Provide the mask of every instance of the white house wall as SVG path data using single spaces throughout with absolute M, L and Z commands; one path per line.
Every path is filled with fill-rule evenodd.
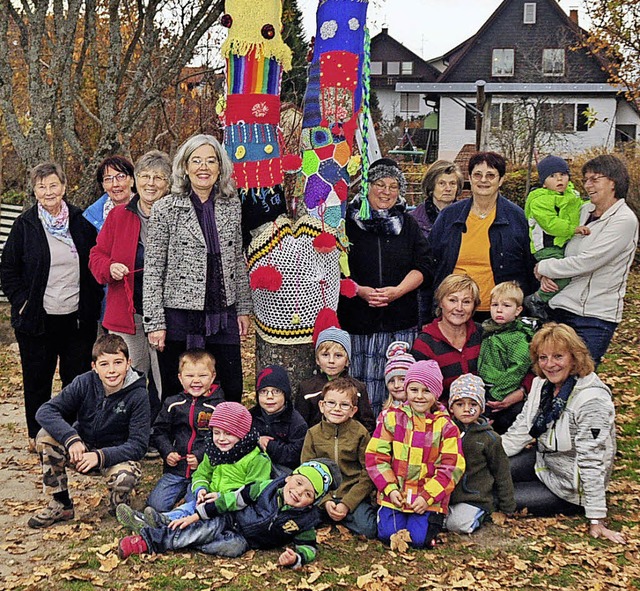
M 426 106 L 422 95 L 420 95 L 419 102 L 419 111 L 406 113 L 401 111 L 401 93 L 398 93 L 393 90 L 381 89 L 375 89 L 381 111 L 385 120 L 393 122 L 396 116 L 400 116 L 404 118 L 423 116 L 433 111 Z

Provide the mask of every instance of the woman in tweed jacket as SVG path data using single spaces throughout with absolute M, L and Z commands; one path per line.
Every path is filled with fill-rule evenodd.
M 242 253 L 241 224 L 241 205 L 231 178 L 232 166 L 225 152 L 213 136 L 199 134 L 191 137 L 179 148 L 173 163 L 173 193 L 155 205 L 151 215 L 146 249 L 143 294 L 144 323 L 151 345 L 158 348 L 164 398 L 182 390 L 177 378 L 179 354 L 190 348 L 203 348 L 212 353 L 216 360 L 216 370 L 227 400 L 240 401 L 242 394 L 242 369 L 240 351 L 240 337 L 247 334 L 252 307 L 247 268 Z

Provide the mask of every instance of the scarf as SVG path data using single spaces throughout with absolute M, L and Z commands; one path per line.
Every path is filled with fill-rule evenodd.
M 215 466 L 225 464 L 233 464 L 254 450 L 258 446 L 259 434 L 253 426 L 248 434 L 236 444 L 233 448 L 228 451 L 224 452 L 217 447 L 213 441 L 211 429 L 205 437 L 205 452 L 209 459 L 210 465 Z
M 61 203 L 61 210 L 57 216 L 52 215 L 38 202 L 38 216 L 46 231 L 55 238 L 60 241 L 69 246 L 72 253 L 78 253 L 70 233 L 69 224 L 69 209 L 64 199 Z
M 566 407 L 566 403 L 575 386 L 577 380 L 577 376 L 570 376 L 562 385 L 558 394 L 554 396 L 555 385 L 547 381 L 542 387 L 541 393 L 540 404 L 529 433 L 533 438 L 537 438 L 548 430 L 551 425 L 556 422 Z
M 400 195 L 395 205 L 386 210 L 375 210 L 371 209 L 369 219 L 363 219 L 360 210 L 362 200 L 362 196 L 358 195 L 353 200 L 348 207 L 347 214 L 350 219 L 354 221 L 356 225 L 364 231 L 382 235 L 399 235 L 403 227 L 404 217 L 406 209 L 406 200 Z

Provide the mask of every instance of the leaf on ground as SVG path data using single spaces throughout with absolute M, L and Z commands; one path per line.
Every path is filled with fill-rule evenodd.
M 390 544 L 391 550 L 396 550 L 400 553 L 406 553 L 409 548 L 409 544 L 412 540 L 409 531 L 405 529 L 402 529 L 397 532 L 391 535 L 390 540 Z
M 117 568 L 120 562 L 117 553 L 112 553 L 104 557 L 97 555 L 100 563 L 99 571 L 104 572 L 110 572 Z

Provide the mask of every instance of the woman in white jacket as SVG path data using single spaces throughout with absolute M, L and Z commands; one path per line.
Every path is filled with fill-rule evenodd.
M 606 489 L 611 472 L 616 451 L 615 436 L 615 412 L 610 392 L 594 372 L 594 364 L 584 343 L 572 328 L 564 324 L 548 323 L 534 337 L 531 344 L 531 355 L 534 371 L 538 375 L 522 411 L 502 439 L 504 449 L 511 460 L 511 469 L 518 511 L 526 507 L 530 515 L 578 514 L 583 509 L 590 524 L 589 532 L 594 538 L 603 537 L 618 543 L 625 543 L 625 537 L 607 527 Z
M 568 243 L 565 252 L 565 258 L 540 261 L 536 266 L 535 272 L 544 291 L 554 291 L 558 286 L 549 278 L 572 278 L 569 284 L 549 301 L 555 320 L 570 325 L 585 342 L 597 366 L 607 349 L 616 328 L 622 317 L 623 301 L 628 276 L 638 243 L 638 219 L 625 201 L 629 186 L 629 174 L 624 164 L 616 157 L 609 155 L 601 155 L 585 163 L 582 168 L 583 184 L 590 200 L 581 208 L 580 225 L 585 225 L 591 230 L 589 235 L 576 235 Z

